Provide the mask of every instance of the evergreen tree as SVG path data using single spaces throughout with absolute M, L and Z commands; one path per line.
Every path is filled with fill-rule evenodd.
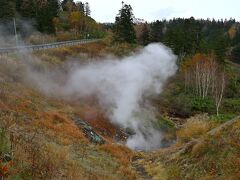
M 226 56 L 227 44 L 227 38 L 223 35 L 218 37 L 217 37 L 214 42 L 213 45 L 213 49 L 216 55 L 218 60 L 222 62 L 223 62 Z
M 59 11 L 59 1 L 57 0 L 48 0 L 47 4 L 38 9 L 37 18 L 37 22 L 38 30 L 42 32 L 52 33 L 56 31 L 55 30 L 53 22 L 53 18 L 57 16 Z
M 1 29 L 0 36 L 4 37 L 3 38 L 8 36 L 10 35 L 14 35 L 15 32 L 14 31 L 13 17 L 15 16 L 15 12 L 14 3 L 12 0 L 0 0 L 0 8 L 1 6 L 0 13 L 0 23 Z
M 15 7 L 17 12 L 19 13 L 20 11 L 21 6 L 22 2 L 22 0 L 15 0 Z
M 76 5 L 73 0 L 63 0 L 61 4 L 62 10 L 65 11 L 71 12 L 75 9 L 77 9 Z
M 142 31 L 139 38 L 140 39 L 140 43 L 143 45 L 147 45 L 149 42 L 149 32 L 148 25 L 149 24 L 145 23 L 142 28 Z
M 77 10 L 83 13 L 85 13 L 85 7 L 84 2 L 83 4 L 80 0 L 80 2 L 77 2 L 76 5 L 77 6 Z
M 233 62 L 240 64 L 240 44 L 238 45 L 234 48 L 233 49 L 231 53 L 231 57 L 230 57 Z
M 123 4 L 123 5 L 122 9 L 119 10 L 119 14 L 116 17 L 115 22 L 115 26 L 113 31 L 114 33 L 114 38 L 116 42 L 122 42 L 135 43 L 136 41 L 136 36 L 133 24 L 133 18 L 132 7 L 129 5 Z
M 17 0 L 16 6 L 17 10 L 21 16 L 21 17 L 33 19 L 34 18 L 36 18 L 37 14 L 37 8 L 38 6 L 35 0 L 24 0 L 26 1 L 21 0 Z
M 66 5 L 68 1 L 69 0 L 64 0 L 61 2 L 61 6 L 63 11 L 67 11 L 67 6 Z
M 88 2 L 86 2 L 85 5 L 85 14 L 86 16 L 90 16 L 91 14 L 91 12 L 90 7 Z
M 15 12 L 14 3 L 12 0 L 0 0 L 0 8 L 1 6 L 0 13 L 0 18 L 3 19 L 8 19 L 14 17 Z
M 51 17 L 52 18 L 57 16 L 59 12 L 60 8 L 60 5 L 58 0 L 48 0 L 48 6 L 49 14 Z
M 152 23 L 150 26 L 151 26 L 151 30 L 149 36 L 151 37 L 149 37 L 151 42 L 162 42 L 163 38 L 163 23 L 158 20 L 157 21 Z

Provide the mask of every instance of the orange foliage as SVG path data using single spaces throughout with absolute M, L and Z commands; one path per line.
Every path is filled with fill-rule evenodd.
M 237 31 L 237 29 L 234 24 L 228 31 L 228 36 L 229 34 L 230 39 L 234 39 L 236 37 Z
M 194 70 L 196 65 L 200 65 L 203 69 L 207 69 L 214 63 L 215 59 L 214 55 L 212 54 L 208 56 L 207 55 L 198 53 L 199 54 L 194 55 L 191 59 L 187 60 L 186 62 L 182 64 L 182 69 L 184 72 L 187 71 Z
M 28 114 L 28 115 L 35 116 L 37 115 L 37 110 L 36 112 L 35 105 L 29 100 L 21 100 L 20 104 L 18 104 L 15 108 L 17 112 L 24 112 Z
M 75 53 L 76 52 L 85 53 L 89 55 L 90 58 L 92 58 L 96 57 L 101 56 L 102 51 L 106 48 L 106 44 L 103 42 L 98 42 L 96 43 L 92 43 L 81 45 L 73 46 L 72 49 Z
M 47 129 L 47 130 L 51 130 L 54 131 L 57 136 L 68 137 L 70 137 L 76 139 L 85 139 L 84 135 L 83 134 L 73 122 L 65 117 L 56 112 L 51 112 L 53 113 L 47 113 L 42 116 L 42 120 L 40 121 L 35 122 L 40 126 Z
M 102 145 L 100 148 L 105 151 L 109 153 L 115 157 L 120 163 L 120 164 L 127 165 L 125 166 L 129 165 L 130 162 L 132 157 L 133 157 L 134 154 L 135 153 L 126 147 L 122 145 L 112 144 L 104 144 L 106 145 Z
M 98 107 L 94 106 L 83 106 L 77 113 L 76 112 L 77 116 L 82 117 L 84 121 L 88 122 L 93 128 L 101 133 L 105 133 L 103 134 L 108 136 L 106 137 L 110 137 L 113 138 L 115 135 L 117 131 L 117 128 L 111 123 L 110 122 L 105 116 L 103 112 Z
M 13 164 L 12 161 L 11 161 L 7 163 L 3 163 L 1 159 L 0 162 L 0 178 L 3 177 L 4 178 L 5 176 L 6 178 L 9 173 L 10 168 L 12 165 Z
M 7 105 L 0 101 L 0 109 L 8 109 Z
M 58 57 L 59 58 L 62 60 L 65 60 L 67 56 L 69 56 L 73 54 L 73 50 L 72 52 L 71 48 L 67 47 L 60 47 L 62 48 L 58 48 L 52 49 L 44 50 L 47 54 Z
M 70 26 L 76 30 L 77 31 L 82 31 L 85 27 L 85 18 L 84 14 L 78 11 L 74 11 L 76 12 L 71 12 L 71 15 L 70 13 L 69 18 Z
M 214 86 L 215 84 L 216 86 L 216 78 L 218 75 L 222 70 L 222 69 L 219 63 L 218 63 L 214 54 L 207 55 L 203 54 L 196 54 L 190 59 L 183 63 L 181 68 L 183 73 L 184 73 L 185 83 L 185 88 L 194 88 L 196 94 L 204 98 L 205 97 L 210 94 L 210 90 L 213 90 Z
M 136 178 L 136 174 L 133 172 L 132 172 L 131 168 L 129 168 L 131 161 L 132 157 L 134 156 L 134 152 L 129 149 L 126 147 L 122 145 L 112 144 L 104 144 L 106 145 L 102 145 L 100 148 L 106 152 L 111 154 L 114 158 L 115 157 L 121 166 L 120 166 L 119 170 L 121 173 L 122 174 L 130 179 L 134 179 Z
M 89 121 L 87 121 L 90 125 L 94 127 L 97 131 L 105 133 L 103 134 L 108 136 L 106 137 L 110 137 L 113 138 L 117 132 L 117 128 L 112 124 L 103 116 L 99 115 L 96 119 Z
M 59 31 L 59 33 L 58 31 L 56 35 L 57 41 L 64 41 L 75 40 L 76 38 L 76 34 L 75 36 L 72 32 L 64 31 Z
M 136 173 L 135 172 L 130 169 L 132 168 L 128 168 L 124 166 L 121 166 L 123 167 L 119 167 L 121 168 L 119 169 L 122 175 L 123 173 L 124 177 L 127 177 L 127 179 L 136 179 Z

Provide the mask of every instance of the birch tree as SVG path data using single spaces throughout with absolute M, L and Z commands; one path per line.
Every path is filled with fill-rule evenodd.
M 196 55 L 185 63 L 184 63 L 182 68 L 183 70 L 185 81 L 185 89 L 189 89 L 187 88 L 193 89 L 196 95 L 201 97 L 204 98 L 209 95 L 211 86 L 213 81 L 212 77 L 213 78 L 215 74 L 217 66 L 217 63 L 213 54 L 209 55 L 197 54 Z
M 226 78 L 224 70 L 219 70 L 219 71 L 214 77 L 214 81 L 213 92 L 212 90 L 213 94 L 213 97 L 215 102 L 216 112 L 217 116 L 219 116 L 219 109 L 222 102 L 223 97 L 224 93 L 224 91 L 226 84 Z
M 226 77 L 224 69 L 217 61 L 214 55 L 213 54 L 207 55 L 199 54 L 197 54 L 187 61 L 182 65 L 182 70 L 184 74 L 185 84 L 185 88 L 186 90 L 191 89 L 189 90 L 193 89 L 193 92 L 198 96 L 202 97 L 203 99 L 208 96 L 212 96 L 214 100 L 217 115 L 219 115 L 219 109 L 221 105 L 224 93 L 224 91 L 226 84 Z

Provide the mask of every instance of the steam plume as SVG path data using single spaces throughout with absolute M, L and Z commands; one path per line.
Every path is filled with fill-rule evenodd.
M 177 69 L 176 62 L 176 57 L 170 49 L 160 44 L 150 44 L 138 53 L 129 57 L 121 59 L 108 59 L 83 65 L 79 65 L 73 68 L 70 68 L 69 73 L 66 75 L 64 83 L 57 83 L 57 82 L 53 75 L 64 76 L 64 73 L 60 74 L 56 72 L 44 72 L 46 73 L 37 72 L 31 68 L 28 69 L 27 78 L 37 87 L 47 94 L 57 94 L 67 98 L 73 97 L 77 99 L 84 98 L 90 96 L 95 96 L 98 100 L 101 106 L 105 109 L 110 120 L 114 123 L 121 126 L 122 128 L 131 129 L 136 133 L 127 140 L 127 146 L 133 149 L 149 150 L 161 147 L 161 133 L 153 127 L 153 123 L 156 119 L 154 115 L 154 110 L 148 101 L 148 97 L 160 94 L 163 86 L 167 79 L 175 73 Z
M 151 122 L 155 120 L 151 107 L 147 101 L 147 97 L 161 93 L 163 85 L 167 79 L 175 73 L 177 68 L 175 63 L 177 58 L 172 54 L 171 50 L 160 44 L 151 44 L 144 48 L 139 54 L 119 60 L 107 60 L 92 64 L 90 64 L 77 68 L 70 76 L 64 89 L 65 95 L 73 95 L 83 97 L 93 95 L 97 96 L 100 103 L 104 108 L 108 110 L 108 116 L 113 123 L 123 126 L 125 128 L 129 128 L 135 130 L 135 135 L 134 135 L 128 139 L 127 144 L 130 148 L 147 150 L 159 147 L 161 140 L 161 135 L 157 130 L 153 128 Z

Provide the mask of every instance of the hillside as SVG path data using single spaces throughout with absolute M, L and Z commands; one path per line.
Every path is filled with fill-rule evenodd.
M 113 139 L 117 132 L 120 136 L 122 133 L 107 120 L 102 109 L 93 101 L 87 100 L 84 102 L 79 101 L 73 102 L 45 96 L 33 87 L 25 82 L 23 78 L 23 65 L 19 56 L 13 55 L 1 57 L 0 80 L 0 107 L 1 129 L 0 148 L 2 161 L 1 162 L 1 173 L 11 179 L 14 178 L 27 179 L 31 178 L 44 179 L 106 179 L 131 179 L 136 176 L 130 165 L 131 158 L 135 153 L 122 145 L 113 144 Z M 67 49 L 63 48 L 58 50 L 49 50 L 48 55 L 41 54 L 41 63 L 45 63 L 49 66 L 56 66 L 56 64 L 63 62 L 64 58 L 76 49 L 82 49 L 81 53 L 97 45 L 91 44 L 87 47 L 81 46 Z M 101 146 L 87 135 L 92 132 L 96 132 L 96 136 L 104 140 L 105 144 Z M 82 119 L 91 129 L 87 128 L 75 119 Z M 99 49 L 104 45 L 98 44 Z M 91 57 L 94 53 L 92 54 L 86 54 Z
M 221 126 L 208 131 L 207 129 L 201 128 L 201 124 L 206 123 L 206 118 L 202 117 L 199 119 L 194 119 L 200 122 L 195 127 L 193 121 L 179 130 L 179 141 L 174 145 L 168 148 L 164 149 L 145 155 L 143 154 L 139 155 L 138 165 L 145 169 L 145 173 L 152 177 L 154 179 L 235 179 L 239 179 L 239 161 L 240 163 L 239 155 L 240 151 L 239 144 L 239 126 L 240 118 L 238 117 L 221 125 Z
M 15 54 L 1 57 L 0 75 L 0 117 L 1 121 L 0 128 L 0 148 L 2 160 L 0 165 L 2 174 L 10 179 L 108 179 L 197 179 L 201 178 L 208 179 L 237 179 L 239 175 L 239 140 L 240 136 L 239 132 L 240 126 L 238 118 L 233 121 L 229 121 L 219 130 L 210 130 L 217 128 L 222 122 L 210 120 L 208 115 L 200 115 L 180 121 L 180 125 L 173 125 L 176 121 L 172 118 L 162 117 L 159 122 L 161 127 L 166 130 L 165 139 L 175 139 L 175 143 L 162 149 L 148 152 L 140 152 L 131 150 L 118 142 L 125 142 L 128 135 L 117 126 L 111 123 L 105 115 L 105 110 L 98 104 L 94 98 L 88 98 L 81 100 L 68 100 L 53 96 L 47 96 L 37 88 L 23 78 L 25 68 L 23 59 L 35 57 L 37 62 L 35 69 L 60 67 L 72 59 L 80 58 L 85 63 L 101 57 L 106 53 L 113 52 L 114 47 L 108 48 L 104 42 L 88 44 L 43 51 L 35 53 L 30 56 L 22 56 Z

